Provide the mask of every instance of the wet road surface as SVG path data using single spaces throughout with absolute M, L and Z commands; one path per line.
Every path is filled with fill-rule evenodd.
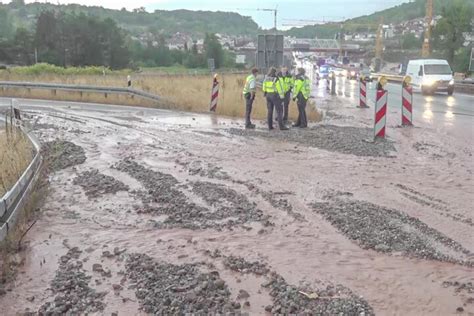
M 474 203 L 472 117 L 467 103 L 471 96 L 435 97 L 415 113 L 415 128 L 398 128 L 397 95 L 389 99 L 390 114 L 387 133 L 394 150 L 388 153 L 369 147 L 374 108 L 366 110 L 357 109 L 357 89 L 347 82 L 337 98 L 327 95 L 322 84 L 316 94 L 316 103 L 326 116 L 322 124 L 332 128 L 303 131 L 291 130 L 291 138 L 279 131 L 267 132 L 261 123 L 255 133 L 240 133 L 242 122 L 213 116 L 141 108 L 41 101 L 20 101 L 42 142 L 62 139 L 82 148 L 85 162 L 53 172 L 50 177 L 50 191 L 38 222 L 26 237 L 28 246 L 17 280 L 0 299 L 3 314 L 9 315 L 48 308 L 59 294 L 54 282 L 77 259 L 89 278 L 88 287 L 105 294 L 92 300 L 105 305 L 99 314 L 144 315 L 147 303 L 142 293 L 160 302 L 147 282 L 140 283 L 145 274 L 133 275 L 136 262 L 128 254 L 145 254 L 155 260 L 179 265 L 196 264 L 204 271 L 217 271 L 230 291 L 230 298 L 236 300 L 243 289 L 249 296 L 240 311 L 261 316 L 285 304 L 280 296 L 274 296 L 281 288 L 262 286 L 272 277 L 232 269 L 225 263 L 233 256 L 259 263 L 283 277 L 289 285 L 317 292 L 329 285 L 341 285 L 366 301 L 378 315 L 446 315 L 474 313 L 472 286 L 474 257 L 473 214 Z M 313 136 L 323 132 L 336 142 L 349 133 L 363 139 L 356 145 L 333 146 Z M 0 99 L 0 108 L 10 102 L 6 99 Z M 363 155 L 364 148 L 372 150 L 371 155 Z M 415 96 L 415 101 L 426 100 L 425 96 Z M 75 259 L 74 247 L 82 251 Z M 433 115 L 427 118 L 428 104 Z M 199 225 L 191 227 L 188 218 Z M 453 118 L 446 114 L 451 107 Z
M 437 129 L 441 132 L 445 132 L 454 137 L 459 137 L 469 141 L 474 137 L 474 95 L 471 95 L 455 92 L 453 96 L 449 96 L 445 93 L 439 93 L 429 96 L 425 96 L 418 92 L 413 92 L 413 121 L 416 126 L 420 126 Z M 389 93 L 388 104 L 390 112 L 388 114 L 389 122 L 393 124 L 401 124 L 401 84 L 389 83 L 386 87 Z M 356 106 L 359 102 L 359 83 L 355 80 L 348 80 L 343 77 L 337 77 L 337 97 L 345 100 L 350 104 Z M 367 95 L 368 105 L 371 106 L 372 112 L 368 110 L 363 110 L 373 115 L 373 106 L 375 102 L 376 82 L 367 83 Z M 325 80 L 320 80 L 317 92 L 318 97 L 323 98 L 330 98 Z

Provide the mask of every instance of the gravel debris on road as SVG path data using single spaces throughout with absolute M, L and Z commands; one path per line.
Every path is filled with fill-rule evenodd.
M 86 195 L 90 198 L 97 198 L 105 194 L 114 194 L 120 191 L 128 191 L 129 187 L 123 183 L 110 176 L 102 174 L 96 169 L 91 169 L 93 170 L 83 172 L 73 180 L 73 184 L 81 186 L 84 190 Z
M 273 304 L 266 307 L 265 310 L 274 314 L 286 315 L 290 314 L 305 315 L 375 315 L 372 307 L 362 298 L 354 294 L 351 290 L 340 285 L 336 286 L 330 285 L 321 290 L 315 290 L 304 287 L 300 288 L 287 283 L 284 278 L 276 273 L 271 273 L 270 280 L 261 285 L 269 289 Z
M 266 280 L 262 283 L 262 287 L 268 289 L 273 300 L 273 304 L 266 307 L 266 311 L 276 315 L 287 315 L 291 314 L 302 315 L 374 315 L 372 307 L 362 298 L 357 296 L 349 289 L 341 285 L 328 285 L 323 289 L 313 290 L 308 286 L 302 287 L 298 287 L 288 284 L 282 276 L 275 272 L 272 272 L 265 263 L 258 261 L 251 262 L 242 257 L 232 256 L 225 256 L 217 249 L 212 252 L 208 250 L 205 252 L 212 258 L 218 258 L 222 259 L 224 267 L 233 271 L 243 274 L 253 274 L 259 276 L 265 276 Z M 239 293 L 239 298 L 244 293 Z
M 225 180 L 231 180 L 231 178 L 226 172 L 222 170 L 222 168 L 215 165 L 211 163 L 207 163 L 200 160 L 194 160 L 190 162 L 184 162 L 177 159 L 175 162 L 180 165 L 187 169 L 187 170 L 190 175 L 197 175 L 201 177 L 204 177 L 212 179 Z
M 241 257 L 231 256 L 224 256 L 223 263 L 225 267 L 233 271 L 238 272 L 244 274 L 252 273 L 256 275 L 265 275 L 271 271 L 267 267 L 267 265 L 258 261 L 250 262 L 245 259 Z
M 446 281 L 442 283 L 443 287 L 454 287 L 456 293 L 463 292 L 474 294 L 474 286 L 473 282 L 466 282 L 450 281 Z
M 71 142 L 62 140 L 55 140 L 55 141 L 44 143 L 42 146 L 42 152 L 49 168 L 53 171 L 58 171 L 70 167 L 84 163 L 86 161 L 86 157 L 85 152 L 83 148 Z
M 301 222 L 305 222 L 306 220 L 304 216 L 300 213 L 294 211 L 293 207 L 289 201 L 287 199 L 279 197 L 273 192 L 264 192 L 260 189 L 256 189 L 257 192 L 268 202 L 275 208 L 278 209 L 285 211 L 285 212 L 296 220 Z
M 266 226 L 272 226 L 272 224 L 269 220 L 269 216 L 265 215 L 262 211 L 257 208 L 256 204 L 249 201 L 245 195 L 239 193 L 225 185 L 217 184 L 209 182 L 194 182 L 191 184 L 193 193 L 199 196 L 210 205 L 216 209 L 212 216 L 218 216 L 223 219 L 228 218 L 232 218 L 232 222 L 236 225 L 252 222 L 262 222 Z
M 334 152 L 365 157 L 367 156 L 374 157 L 393 157 L 395 150 L 393 142 L 386 140 L 378 140 L 372 143 L 373 137 L 373 129 L 367 128 L 354 127 L 330 125 L 318 125 L 304 130 L 298 129 L 292 129 L 288 131 L 277 131 L 249 130 L 233 128 L 227 130 L 229 134 L 247 137 L 258 137 L 280 142 L 293 142 L 310 147 L 314 147 Z
M 463 257 L 473 255 L 460 244 L 415 218 L 396 210 L 387 208 L 367 202 L 346 200 L 336 198 L 328 202 L 316 202 L 312 204 L 313 210 L 320 214 L 348 238 L 355 241 L 364 249 L 371 249 L 383 253 L 402 252 L 405 256 L 449 262 L 472 266 L 474 262 L 468 261 Z M 455 257 L 446 252 L 455 253 Z M 446 248 L 446 250 L 439 249 Z
M 51 284 L 51 289 L 56 295 L 53 301 L 43 304 L 38 311 L 38 315 L 73 315 L 93 313 L 97 313 L 103 311 L 105 307 L 102 299 L 107 293 L 100 293 L 88 286 L 91 276 L 87 276 L 79 257 L 82 252 L 76 247 L 69 249 L 66 255 L 61 256 L 59 268 Z
M 433 159 L 451 158 L 455 158 L 456 154 L 452 152 L 449 152 L 437 145 L 422 141 L 421 142 L 417 142 L 413 144 L 413 148 L 419 153 L 426 155 Z
M 142 183 L 148 191 L 138 194 L 145 206 L 143 211 L 158 215 L 166 215 L 166 219 L 155 222 L 156 228 L 173 228 L 178 227 L 192 229 L 206 229 L 211 228 L 219 230 L 236 226 L 249 222 L 261 221 L 264 226 L 270 226 L 269 217 L 256 208 L 255 204 L 250 203 L 246 197 L 227 187 L 205 182 L 191 183 L 191 191 L 203 199 L 208 205 L 198 205 L 190 200 L 183 191 L 183 187 L 176 178 L 171 175 L 149 169 L 131 160 L 124 160 L 114 167 L 119 170 L 127 173 Z
M 131 254 L 126 262 L 126 275 L 133 283 L 136 295 L 144 312 L 159 315 L 183 315 L 187 314 L 200 315 L 210 315 L 223 314 L 240 315 L 241 304 L 232 300 L 230 291 L 225 281 L 221 279 L 217 270 L 206 273 L 199 271 L 198 265 L 190 264 L 175 265 L 161 261 L 157 261 L 145 254 Z

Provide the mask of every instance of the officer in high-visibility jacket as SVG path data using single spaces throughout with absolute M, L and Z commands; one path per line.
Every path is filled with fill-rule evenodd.
M 288 120 L 289 106 L 289 104 L 291 100 L 291 93 L 294 87 L 294 79 L 292 75 L 288 70 L 288 68 L 284 67 L 282 69 L 282 79 L 283 77 L 285 96 L 283 102 L 283 122 L 286 124 Z
M 277 118 L 280 130 L 288 130 L 288 127 L 285 126 L 283 122 L 282 112 L 283 108 L 283 101 L 285 96 L 283 79 L 281 77 L 277 77 L 276 69 L 272 67 L 269 71 L 263 82 L 262 89 L 266 98 L 267 102 L 267 111 L 268 109 L 267 118 L 268 127 L 271 131 L 273 128 L 273 112 L 275 108 L 277 112 Z
M 255 99 L 256 91 L 256 77 L 258 73 L 258 69 L 257 68 L 253 68 L 252 70 L 252 74 L 247 77 L 243 91 L 243 94 L 246 101 L 245 127 L 245 128 L 250 129 L 254 129 L 255 125 L 251 123 L 251 116 L 252 106 Z
M 295 127 L 306 128 L 307 126 L 306 105 L 311 93 L 310 82 L 309 78 L 305 74 L 304 68 L 299 68 L 298 73 L 295 79 L 294 96 L 293 100 L 297 101 L 298 111 L 298 118 L 296 122 L 293 126 Z

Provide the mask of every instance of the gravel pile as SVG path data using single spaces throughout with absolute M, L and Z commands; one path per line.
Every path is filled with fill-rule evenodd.
M 249 222 L 262 222 L 266 226 L 270 226 L 274 225 L 269 220 L 269 216 L 265 215 L 261 210 L 257 209 L 256 204 L 249 201 L 246 196 L 235 191 L 224 185 L 207 182 L 192 182 L 192 191 L 216 210 L 213 213 L 208 215 L 219 221 L 230 217 L 229 223 L 236 225 L 243 224 Z
M 301 214 L 295 211 L 289 200 L 284 198 L 278 197 L 278 195 L 285 194 L 294 194 L 290 192 L 268 192 L 264 191 L 253 184 L 249 182 L 234 180 L 233 182 L 246 186 L 248 190 L 254 193 L 259 195 L 269 203 L 275 208 L 283 211 L 295 219 L 302 222 L 306 221 L 305 217 Z
M 288 284 L 283 277 L 275 273 L 272 273 L 270 280 L 261 286 L 269 289 L 273 304 L 265 307 L 265 310 L 274 314 L 281 314 L 286 315 L 290 314 L 305 315 L 374 315 L 374 312 L 370 305 L 362 298 L 357 296 L 348 289 L 342 286 L 328 286 L 322 290 L 314 290 L 307 288 L 299 288 Z
M 334 152 L 359 156 L 384 157 L 392 157 L 395 148 L 392 142 L 385 140 L 378 140 L 372 143 L 373 135 L 373 130 L 369 128 L 364 128 L 330 125 L 319 125 L 306 129 L 293 129 L 283 132 L 271 132 L 259 130 L 249 130 L 232 128 L 227 130 L 228 133 L 235 135 L 249 137 L 257 137 L 274 140 L 282 142 L 292 142 L 311 147 L 314 147 Z
M 102 174 L 96 169 L 91 169 L 93 170 L 83 172 L 77 177 L 72 181 L 76 185 L 80 185 L 84 190 L 86 195 L 90 198 L 96 198 L 101 196 L 105 194 L 114 194 L 120 191 L 128 191 L 129 187 L 121 182 L 110 176 Z
M 198 205 L 190 200 L 182 191 L 182 185 L 171 175 L 151 170 L 133 161 L 125 160 L 114 166 L 119 170 L 127 173 L 138 180 L 149 191 L 139 194 L 145 207 L 143 211 L 159 215 L 166 215 L 166 219 L 156 222 L 157 228 L 170 228 L 179 227 L 191 229 L 205 229 L 209 228 L 218 229 L 228 228 L 248 222 L 260 221 L 269 226 L 268 218 L 242 195 L 226 187 L 202 182 L 193 183 L 191 187 L 193 192 L 210 205 L 206 206 Z
M 42 145 L 42 152 L 46 162 L 49 168 L 53 171 L 58 171 L 70 167 L 84 163 L 86 161 L 86 157 L 85 152 L 83 148 L 71 142 L 67 141 L 60 140 L 56 140 L 51 142 L 48 142 Z
M 67 254 L 61 257 L 59 268 L 51 284 L 51 289 L 56 295 L 52 302 L 48 302 L 41 306 L 37 313 L 40 315 L 74 315 L 92 313 L 97 313 L 104 310 L 105 306 L 103 299 L 106 293 L 99 293 L 88 286 L 91 277 L 86 275 L 82 267 L 82 261 L 78 260 L 81 252 L 76 246 L 69 250 Z
M 304 216 L 303 215 L 299 213 L 294 211 L 292 206 L 288 200 L 283 198 L 277 197 L 275 193 L 271 192 L 261 192 L 263 191 L 257 189 L 261 196 L 275 208 L 278 209 L 285 211 L 285 212 L 296 220 L 301 222 L 305 222 L 306 220 Z
M 157 315 L 183 315 L 187 314 L 200 315 L 212 315 L 228 313 L 240 314 L 240 303 L 231 300 L 228 286 L 219 276 L 217 271 L 206 273 L 200 272 L 197 266 L 188 264 L 182 265 L 175 265 L 164 262 L 158 262 L 144 254 L 131 254 L 127 260 L 126 265 L 126 276 L 134 283 L 135 292 L 141 307 L 144 312 Z
M 247 274 L 251 273 L 257 275 L 265 275 L 270 272 L 270 271 L 265 264 L 257 261 L 253 262 L 250 262 L 241 257 L 230 256 L 228 257 L 224 257 L 223 263 L 225 267 L 229 269 L 243 274 Z
M 222 170 L 222 168 L 215 165 L 211 163 L 207 163 L 199 160 L 195 160 L 191 162 L 176 162 L 185 167 L 190 175 L 197 175 L 201 177 L 206 177 L 212 179 L 227 180 L 231 180 L 231 178 L 226 172 Z
M 461 258 L 472 254 L 460 244 L 415 218 L 396 210 L 386 208 L 370 203 L 362 201 L 354 201 L 335 199 L 329 202 L 317 202 L 312 204 L 313 209 L 320 214 L 347 237 L 356 242 L 364 249 L 372 249 L 384 253 L 401 252 L 406 256 L 471 265 L 474 263 Z M 456 258 L 446 253 L 448 253 L 456 253 Z
M 446 281 L 442 283 L 443 287 L 454 287 L 456 293 L 464 292 L 472 294 L 474 293 L 474 285 L 472 282 L 468 282 L 464 283 L 465 282 L 451 281 Z
M 421 142 L 417 142 L 413 144 L 413 148 L 419 153 L 430 156 L 430 157 L 434 159 L 451 158 L 455 158 L 457 154 L 450 152 L 446 151 L 445 149 L 433 144 L 422 141 Z

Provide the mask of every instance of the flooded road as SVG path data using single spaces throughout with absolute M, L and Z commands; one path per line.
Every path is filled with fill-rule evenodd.
M 241 121 L 212 116 L 142 108 L 25 100 L 20 102 L 39 138 L 52 149 L 58 162 L 49 180 L 50 189 L 40 219 L 26 237 L 27 250 L 21 254 L 24 262 L 15 281 L 0 298 L 3 314 L 65 312 L 129 315 L 142 315 L 166 311 L 203 313 L 231 311 L 256 315 L 291 313 L 406 315 L 435 315 L 474 314 L 474 225 L 473 138 L 453 136 L 448 126 L 418 121 L 415 128 L 399 128 L 389 120 L 388 142 L 371 143 L 372 112 L 362 112 L 343 98 L 317 94 L 316 104 L 325 114 L 324 121 L 306 130 L 266 131 L 261 121 L 255 131 L 243 131 Z M 9 101 L 0 99 L 0 107 Z

